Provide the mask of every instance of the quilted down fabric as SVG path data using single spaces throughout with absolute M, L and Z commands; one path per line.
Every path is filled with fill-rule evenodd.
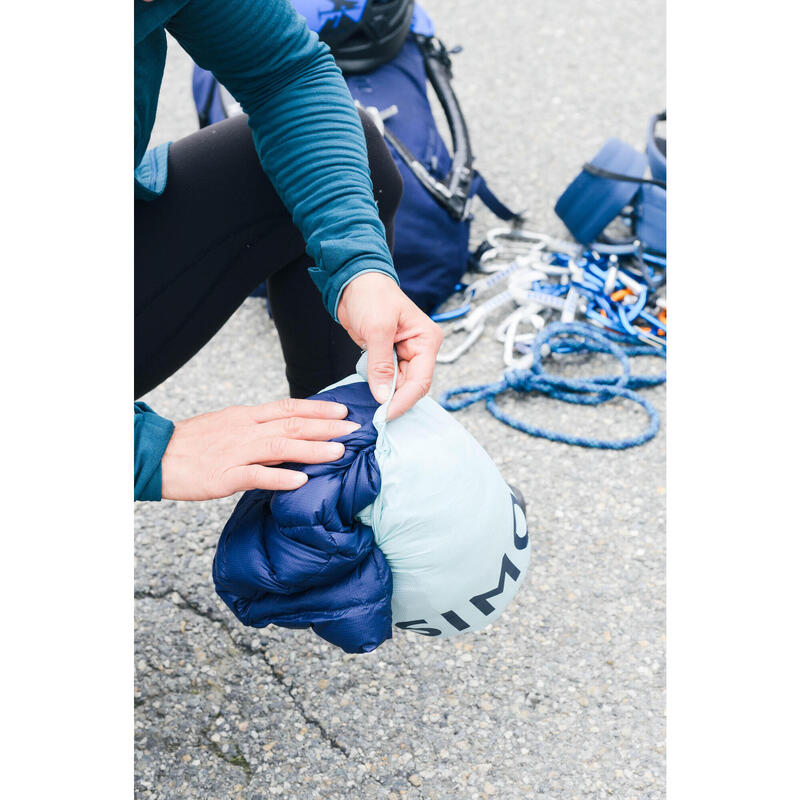
M 244 495 L 222 533 L 212 571 L 218 592 L 240 621 L 255 628 L 272 624 L 292 628 L 311 628 L 326 640 L 350 653 L 369 652 L 391 636 L 391 626 L 429 637 L 459 636 L 478 631 L 497 620 L 520 589 L 529 563 L 531 547 L 524 507 L 483 448 L 453 417 L 427 396 L 393 422 L 386 422 L 388 402 L 378 407 L 368 390 L 365 353 L 356 366 L 356 373 L 314 397 L 343 403 L 360 429 L 341 439 L 347 451 L 339 461 L 321 465 L 294 465 L 309 474 L 309 482 L 293 492 L 250 491 Z
M 360 382 L 329 389 L 313 397 L 343 403 L 350 410 L 347 419 L 357 422 L 363 427 L 338 440 L 345 444 L 345 454 L 337 462 L 315 465 L 294 465 L 309 475 L 309 482 L 293 492 L 251 491 L 244 493 L 222 533 L 213 564 L 213 578 L 218 593 L 242 624 L 259 628 L 272 624 L 289 628 L 311 628 L 323 638 L 349 653 L 370 652 L 391 636 L 392 575 L 384 555 L 376 545 L 372 529 L 356 519 L 357 513 L 372 503 L 380 492 L 381 478 L 375 455 L 377 432 L 372 421 L 378 407 L 366 383 Z

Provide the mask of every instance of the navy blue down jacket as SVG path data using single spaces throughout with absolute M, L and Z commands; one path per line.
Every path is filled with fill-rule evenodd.
M 392 575 L 384 556 L 375 544 L 372 529 L 356 520 L 355 514 L 371 504 L 380 491 L 381 478 L 374 452 L 377 432 L 371 421 L 378 406 L 365 382 L 358 382 L 322 392 L 312 398 L 344 403 L 349 411 L 347 418 L 363 427 L 338 440 L 345 444 L 345 453 L 338 461 L 316 465 L 292 465 L 310 475 L 305 486 L 290 492 L 255 490 L 244 493 L 221 534 L 213 564 L 213 578 L 218 594 L 243 624 L 259 628 L 272 624 L 289 628 L 312 628 L 318 635 L 349 653 L 370 652 L 391 636 Z

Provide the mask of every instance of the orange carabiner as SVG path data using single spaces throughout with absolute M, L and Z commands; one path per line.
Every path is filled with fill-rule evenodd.
M 667 318 L 667 309 L 663 308 L 657 317 L 658 320 L 666 324 Z M 665 331 L 658 329 L 658 336 L 665 336 Z

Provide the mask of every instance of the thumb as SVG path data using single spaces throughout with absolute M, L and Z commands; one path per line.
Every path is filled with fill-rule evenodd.
M 387 401 L 391 393 L 392 384 L 395 372 L 393 342 L 394 329 L 385 329 L 376 331 L 374 335 L 366 341 L 367 351 L 367 376 L 370 390 L 376 401 L 382 404 Z

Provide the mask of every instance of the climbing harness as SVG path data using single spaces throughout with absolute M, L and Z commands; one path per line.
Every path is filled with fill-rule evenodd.
M 653 116 L 650 121 L 645 154 L 616 138 L 610 138 L 590 162 L 584 164 L 580 173 L 569 185 L 556 202 L 555 211 L 578 242 L 587 243 L 610 239 L 604 232 L 616 217 L 631 225 L 635 237 L 645 249 L 662 254 L 666 253 L 666 140 L 656 135 L 657 124 L 666 121 L 666 111 Z M 644 176 L 648 166 L 652 177 Z

